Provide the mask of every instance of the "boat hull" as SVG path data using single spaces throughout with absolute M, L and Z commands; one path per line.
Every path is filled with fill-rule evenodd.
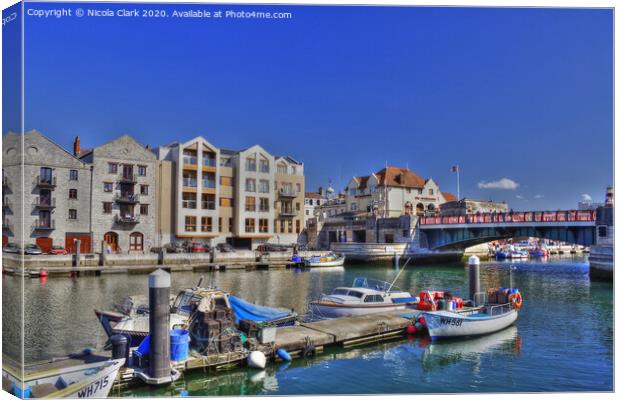
M 513 324 L 518 317 L 518 313 L 514 308 L 504 313 L 496 316 L 478 317 L 473 317 L 459 314 L 454 312 L 446 311 L 427 312 L 423 313 L 430 336 L 432 340 L 447 338 L 474 336 L 484 335 L 501 330 Z
M 391 304 L 368 306 L 348 305 L 332 303 L 316 302 L 311 302 L 310 304 L 312 315 L 323 318 L 336 318 L 357 316 L 400 310 L 405 310 L 407 303 L 395 304 Z
M 308 267 L 338 267 L 343 266 L 345 261 L 345 257 L 343 256 L 331 261 L 316 262 L 309 260 L 310 259 L 305 260 L 305 266 Z

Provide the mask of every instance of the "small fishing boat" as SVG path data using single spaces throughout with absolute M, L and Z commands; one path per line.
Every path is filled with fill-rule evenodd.
M 495 255 L 496 259 L 506 259 L 508 257 L 508 253 L 503 251 L 498 251 L 494 253 L 496 254 Z
M 513 324 L 518 317 L 518 312 L 522 303 L 522 297 L 518 290 L 514 289 L 511 293 L 508 303 L 502 304 L 488 304 L 478 307 L 464 308 L 460 310 L 447 310 L 424 312 L 423 314 L 431 339 L 436 339 L 475 336 L 483 335 L 499 331 Z
M 110 360 L 105 361 L 83 364 L 76 366 L 48 370 L 25 375 L 23 382 L 8 372 L 3 367 L 3 379 L 11 382 L 13 394 L 19 397 L 48 398 L 107 398 L 119 370 L 124 365 L 125 359 Z
M 523 250 L 513 250 L 508 254 L 508 258 L 515 259 L 525 259 L 529 257 L 529 253 L 527 251 Z
M 322 295 L 319 300 L 310 302 L 310 311 L 313 317 L 324 318 L 334 318 L 356 316 L 389 311 L 405 309 L 407 306 L 417 304 L 419 299 L 387 282 L 375 280 L 371 280 L 361 277 L 355 279 L 352 287 L 336 287 L 330 295 Z
M 305 260 L 305 267 L 334 267 L 343 266 L 345 261 L 345 255 L 339 255 L 335 253 L 331 252 L 325 255 L 311 257 Z

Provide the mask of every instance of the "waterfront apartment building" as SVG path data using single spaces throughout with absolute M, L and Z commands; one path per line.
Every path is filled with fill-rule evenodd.
M 170 201 L 171 207 L 162 207 L 158 212 L 158 231 L 162 244 L 178 241 L 191 241 L 214 245 L 225 242 L 241 248 L 254 248 L 267 242 L 288 244 L 296 242 L 303 228 L 303 213 L 302 209 L 304 182 L 302 164 L 289 157 L 275 157 L 258 144 L 239 151 L 217 148 L 200 136 L 183 143 L 175 143 L 158 148 L 155 152 L 159 160 L 158 195 L 163 205 Z
M 94 251 L 105 251 L 108 245 L 113 252 L 144 252 L 159 243 L 156 233 L 156 173 L 157 159 L 151 150 L 128 135 L 124 135 L 103 145 L 85 151 L 81 151 L 78 138 L 74 147 L 74 153 L 84 162 L 91 165 L 93 169 L 92 184 L 92 199 L 90 204 L 92 216 L 93 246 Z
M 368 176 L 353 177 L 345 188 L 347 211 L 360 215 L 375 215 L 381 217 L 397 217 L 401 215 L 424 215 L 435 214 L 439 212 L 440 205 L 448 201 L 456 200 L 455 196 L 447 192 L 442 192 L 432 178 L 424 179 L 414 172 L 407 168 L 393 167 L 387 167 Z
M 23 247 L 28 244 L 38 244 L 44 252 L 48 252 L 53 245 L 61 245 L 71 252 L 75 251 L 75 239 L 80 239 L 80 251 L 91 252 L 90 190 L 91 180 L 91 167 L 42 134 L 34 130 L 21 134 L 9 133 L 3 137 L 3 245 L 9 242 L 15 243 Z M 22 160 L 23 162 L 23 180 L 22 177 Z
M 274 207 L 276 211 L 274 222 L 275 239 L 274 242 L 288 244 L 297 242 L 299 236 L 305 228 L 304 207 L 305 183 L 303 163 L 287 156 L 280 156 L 275 159 L 276 166 L 275 179 L 275 191 L 277 195 Z

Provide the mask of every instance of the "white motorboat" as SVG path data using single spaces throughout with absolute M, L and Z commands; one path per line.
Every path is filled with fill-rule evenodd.
M 64 368 L 59 368 L 38 372 L 24 376 L 23 382 L 8 372 L 3 367 L 3 379 L 7 379 L 12 382 L 14 388 L 20 388 L 21 393 L 12 393 L 24 397 L 43 398 L 107 398 L 119 370 L 124 365 L 125 359 L 117 359 L 85 364 Z
M 513 324 L 516 320 L 518 316 L 518 309 L 510 303 L 506 304 L 490 305 L 460 310 L 446 310 L 426 312 L 423 313 L 427 329 L 432 340 L 457 337 L 477 336 L 499 331 Z
M 331 252 L 325 255 L 311 257 L 305 260 L 305 267 L 334 267 L 343 266 L 345 261 L 345 255 L 339 255 L 335 253 Z
M 324 318 L 333 318 L 354 316 L 398 310 L 403 310 L 409 305 L 417 304 L 419 299 L 413 296 L 408 292 L 399 289 L 386 282 L 371 280 L 364 278 L 356 278 L 352 287 L 336 287 L 330 295 L 322 295 L 319 300 L 310 302 L 310 310 L 313 317 Z

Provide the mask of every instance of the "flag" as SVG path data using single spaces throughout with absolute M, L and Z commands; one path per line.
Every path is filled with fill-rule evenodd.
M 459 172 L 459 166 L 457 165 L 455 165 L 451 167 L 450 170 L 450 171 L 455 173 L 458 172 Z

